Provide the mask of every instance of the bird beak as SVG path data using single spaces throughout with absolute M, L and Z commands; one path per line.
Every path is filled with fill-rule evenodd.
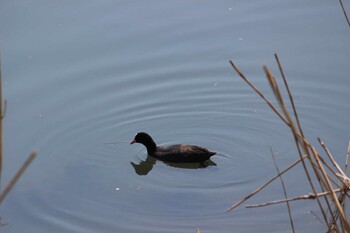
M 129 143 L 132 144 L 136 143 L 136 140 L 134 139 Z

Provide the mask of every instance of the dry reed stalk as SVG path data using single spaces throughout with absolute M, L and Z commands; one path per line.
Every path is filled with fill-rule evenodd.
M 348 147 L 346 155 L 345 166 L 345 170 L 344 168 L 346 175 L 348 172 L 348 164 L 350 153 L 350 141 L 349 139 Z
M 289 100 L 292 106 L 293 111 L 296 122 L 297 122 L 298 130 L 302 138 L 306 138 L 304 136 L 303 130 L 301 126 L 300 120 L 296 108 L 294 101 L 294 99 L 291 92 L 286 78 L 280 61 L 278 56 L 275 52 L 274 56 L 280 72 L 282 78 L 287 92 L 288 94 Z M 307 140 L 302 140 L 303 147 L 305 152 L 309 155 L 308 151 L 308 147 L 311 146 L 305 141 Z M 299 138 L 298 135 L 297 136 L 295 132 L 295 138 Z M 305 169 L 305 166 L 304 167 Z
M 232 61 L 229 62 L 240 77 L 264 100 L 275 113 L 291 130 L 298 152 L 300 158 L 298 163 L 301 162 L 313 194 L 301 196 L 292 199 L 284 198 L 286 199 L 255 205 L 250 205 L 246 207 L 253 207 L 270 205 L 271 203 L 275 204 L 294 200 L 307 199 L 316 199 L 318 205 L 321 211 L 325 224 L 327 222 L 328 232 L 350 232 L 350 225 L 345 212 L 345 203 L 346 197 L 349 197 L 348 193 L 350 185 L 350 178 L 346 176 L 347 170 L 348 158 L 350 155 L 350 143 L 349 141 L 345 167 L 345 173 L 336 162 L 328 149 L 323 142 L 319 139 L 320 144 L 324 149 L 331 163 L 331 164 L 326 163 L 324 159 L 319 155 L 315 148 L 306 139 L 304 135 L 294 101 L 277 54 L 275 54 L 275 58 L 292 106 L 292 113 L 291 115 L 286 106 L 281 92 L 275 78 L 267 67 L 263 66 L 267 79 L 276 99 L 281 111 L 276 108 L 264 95 L 261 91 L 252 84 Z M 227 211 L 230 211 L 244 202 L 263 189 L 276 178 L 281 177 L 282 173 L 263 185 L 253 192 L 231 206 Z M 329 176 L 324 166 L 328 169 L 333 176 L 337 178 L 336 180 Z M 317 192 L 316 185 L 321 189 L 321 192 Z M 308 160 L 311 169 L 305 164 Z M 313 180 L 311 174 L 316 177 L 316 181 Z M 329 221 L 326 212 L 331 216 Z M 291 116 L 293 115 L 296 122 L 296 124 Z M 339 188 L 336 189 L 332 186 L 334 185 Z M 320 198 L 324 199 L 323 203 Z M 303 158 L 307 158 L 306 162 Z M 336 193 L 340 193 L 338 197 Z
M 304 135 L 303 131 L 296 107 L 294 101 L 294 99 L 291 92 L 286 78 L 281 63 L 277 54 L 275 52 L 274 56 L 277 64 L 283 81 L 287 92 L 288 94 L 289 100 L 292 106 L 294 117 L 296 121 L 298 128 L 300 134 L 302 138 L 305 138 Z M 309 156 L 308 149 L 310 145 L 308 145 L 304 139 L 302 142 L 304 150 Z M 317 177 L 319 176 L 315 169 L 314 170 L 315 172 Z M 323 216 L 325 217 L 324 211 L 322 210 Z M 326 198 L 326 200 L 328 206 L 328 201 Z M 310 159 L 308 160 L 311 162 L 312 162 Z M 321 205 L 320 208 L 323 209 Z M 297 138 L 296 134 L 295 137 L 296 138 Z M 305 171 L 305 167 L 304 165 L 304 169 Z M 323 188 L 322 191 L 324 191 Z M 299 147 L 298 150 L 299 152 Z
M 334 177 L 338 179 L 338 182 L 340 182 L 340 184 L 330 176 L 328 176 L 328 177 L 333 184 L 339 188 L 339 189 L 344 188 L 343 181 L 344 183 L 344 176 L 343 176 L 332 169 L 332 167 L 327 163 L 326 162 L 322 157 L 323 156 L 318 155 L 318 158 L 327 169 L 332 173 Z M 326 184 L 325 185 L 324 180 L 321 180 L 323 187 L 327 185 Z M 349 196 L 349 198 L 350 198 L 349 194 L 345 194 Z M 315 163 L 314 161 L 311 162 Z
M 346 176 L 346 175 L 342 170 L 338 164 L 337 162 L 336 164 L 336 162 L 331 154 L 331 153 L 328 148 L 323 141 L 319 138 L 318 139 L 318 140 L 320 144 L 324 149 L 327 155 L 334 166 L 338 171 L 340 173 L 344 176 Z
M 11 190 L 15 184 L 22 175 L 27 168 L 33 160 L 37 155 L 37 153 L 36 152 L 32 152 L 27 159 L 6 186 L 4 190 L 0 193 L 0 205 L 7 195 Z
M 271 205 L 284 203 L 293 201 L 304 200 L 315 200 L 316 198 L 316 196 L 321 197 L 326 196 L 332 194 L 330 191 L 325 191 L 327 192 L 323 192 L 315 194 L 311 193 L 306 195 L 303 195 L 285 199 L 271 201 L 263 203 L 258 204 L 254 204 L 246 205 L 246 208 L 254 208 L 266 206 Z M 334 189 L 334 192 L 337 193 L 343 192 L 345 190 L 338 188 L 340 189 Z M 347 190 L 350 191 L 350 189 Z
M 263 68 L 268 79 L 270 85 L 273 91 L 281 109 L 283 110 L 284 115 L 288 122 L 293 136 L 294 136 L 294 140 L 300 157 L 304 154 L 310 155 L 307 145 L 304 141 L 299 140 L 300 136 L 304 138 L 300 133 L 295 125 L 293 120 L 283 100 L 283 98 L 275 78 L 266 66 L 264 64 Z M 307 168 L 304 160 L 302 160 L 302 164 L 311 188 L 313 193 L 317 193 L 316 188 L 311 178 L 311 176 Z M 317 196 L 316 197 L 317 202 L 322 212 L 323 217 L 326 219 L 326 215 L 321 203 L 321 202 Z M 291 99 L 293 99 L 292 95 L 290 91 L 289 86 L 285 78 L 284 83 Z M 298 117 L 295 106 L 293 109 L 295 118 L 299 118 Z M 312 165 L 314 171 L 319 180 L 319 176 L 316 168 Z M 275 57 L 279 66 L 281 66 L 278 57 L 275 53 Z M 280 68 L 280 72 L 284 75 L 282 68 Z M 306 157 L 311 161 L 310 160 L 310 156 Z M 301 128 L 300 124 L 299 126 L 300 130 Z
M 7 109 L 7 102 L 5 98 L 4 103 L 3 105 L 2 98 L 2 87 L 1 56 L 0 58 L 0 192 L 0 205 L 7 195 L 11 190 L 15 184 L 22 175 L 27 168 L 35 157 L 37 156 L 37 152 L 32 152 L 24 163 L 14 176 L 9 182 L 3 191 L 1 191 L 1 182 L 2 172 L 3 162 L 2 164 L 3 158 L 3 121 L 5 117 Z
M 302 137 L 304 138 L 304 135 L 299 118 L 294 101 L 293 97 L 291 93 L 290 89 L 281 64 L 277 54 L 275 52 L 274 56 L 280 72 L 285 86 L 289 97 L 290 102 L 292 106 L 294 115 L 298 126 L 299 131 Z
M 243 203 L 255 195 L 271 183 L 281 175 L 282 175 L 291 169 L 298 164 L 301 160 L 306 158 L 306 155 L 305 155 L 301 158 L 303 159 L 299 159 L 290 165 L 277 175 L 273 177 L 258 188 L 254 191 L 240 200 L 241 201 L 238 201 L 228 208 L 226 211 L 229 212 L 231 211 Z
M 280 118 L 285 124 L 291 128 L 293 133 L 300 158 L 302 157 L 302 151 L 298 142 L 298 139 L 302 140 L 303 145 L 307 145 L 304 151 L 308 156 L 306 157 L 311 158 L 307 147 L 311 147 L 307 140 L 299 134 L 296 130 L 292 120 L 291 119 L 290 115 L 287 110 L 284 106 L 282 96 L 279 91 L 277 83 L 274 78 L 270 71 L 264 65 L 264 69 L 269 82 L 277 100 L 278 100 L 280 105 L 283 109 L 283 111 L 286 116 L 283 116 L 271 102 L 264 96 L 262 92 L 251 83 L 234 63 L 231 60 L 230 63 L 231 65 L 243 80 L 263 99 L 270 107 Z M 311 187 L 314 193 L 317 193 L 312 181 L 309 173 L 305 163 L 302 159 L 301 161 L 303 166 L 306 173 Z M 323 218 L 324 216 L 325 222 L 327 220 L 325 212 L 321 204 L 320 199 L 319 201 L 317 197 L 318 206 L 319 205 L 322 212 Z M 237 201 L 236 205 L 231 206 L 228 210 L 229 211 L 236 207 L 236 206 L 242 204 Z M 278 59 L 277 55 L 276 56 Z
M 340 224 L 344 225 L 347 232 L 350 232 L 350 224 L 349 224 L 345 215 L 344 211 L 341 206 L 334 190 L 332 186 L 327 173 L 324 169 L 320 161 L 319 156 L 315 148 L 312 149 L 313 156 L 314 154 L 315 159 L 319 166 L 321 171 L 322 176 L 323 175 L 327 185 L 327 190 L 329 190 L 331 195 L 330 194 L 333 203 L 335 206 L 341 218 L 340 219 L 342 223 Z M 334 213 L 333 212 L 335 211 L 331 211 L 331 208 L 327 209 L 329 210 L 332 216 L 332 219 L 335 219 Z M 329 223 L 333 223 L 332 221 Z M 337 227 L 336 225 L 335 223 L 335 227 Z
M 2 77 L 1 60 L 1 56 L 0 59 L 0 191 L 1 189 L 1 182 L 3 163 L 3 121 L 5 117 L 7 110 L 7 100 L 5 99 L 3 104 L 2 97 Z
M 243 80 L 259 95 L 270 107 L 282 120 L 283 121 L 288 125 L 290 125 L 289 124 L 285 118 L 283 116 L 274 106 L 263 94 L 260 90 L 251 83 L 240 70 L 232 61 L 229 61 L 231 65 Z
M 242 79 L 259 95 L 266 103 L 275 113 L 276 115 L 280 117 L 280 118 L 287 126 L 291 127 L 289 123 L 286 119 L 277 109 L 264 95 L 250 80 L 246 77 L 245 76 L 235 64 L 230 60 L 229 62 L 233 68 Z M 305 139 L 307 138 L 300 136 L 302 135 L 297 134 L 298 139 L 302 140 L 307 146 L 307 147 L 311 147 L 312 145 Z
M 2 142 L 3 142 L 2 138 L 3 126 L 3 120 L 4 116 L 2 110 L 2 78 L 1 61 L 1 56 L 0 58 L 0 189 L 1 191 L 1 186 L 2 168 L 2 163 L 3 159 L 2 158 L 3 150 L 3 146 Z
M 349 141 L 346 155 L 345 163 L 344 172 L 346 175 L 347 177 L 348 173 L 348 163 L 350 152 L 350 139 Z M 345 200 L 341 203 L 343 203 L 342 205 L 345 213 L 346 215 L 347 216 L 348 216 L 346 212 L 346 204 Z M 347 192 L 343 192 L 346 194 L 347 196 Z
M 348 17 L 344 6 L 342 0 L 339 0 L 343 13 L 347 22 L 349 27 L 350 27 L 350 22 Z
M 327 188 L 327 185 L 325 181 L 322 177 L 323 177 L 321 173 L 319 172 L 320 168 L 316 161 L 315 161 L 311 159 L 310 162 L 313 165 L 314 171 L 318 180 L 320 188 L 321 188 L 322 192 L 326 192 Z M 330 165 L 327 164 L 323 158 L 319 155 L 318 155 L 317 159 L 320 160 L 321 163 L 327 167 L 329 171 L 333 173 L 334 176 L 336 176 L 336 172 L 332 169 Z M 329 210 L 332 208 L 331 205 L 331 200 L 329 200 L 328 196 L 323 196 L 323 198 L 327 206 L 328 211 Z M 337 184 L 337 183 L 332 177 L 328 177 L 332 183 L 338 187 L 340 190 L 341 186 Z M 333 218 L 334 216 L 332 211 L 330 211 L 330 213 L 331 214 Z M 320 209 L 322 207 L 321 205 Z M 327 222 L 326 220 L 325 222 Z
M 286 200 L 287 199 L 288 199 L 286 188 L 282 177 L 280 174 L 280 171 L 278 167 L 274 152 L 273 151 L 271 147 L 270 146 L 270 150 L 274 163 L 277 173 L 280 179 L 284 194 Z M 293 233 L 295 233 L 294 223 L 293 220 L 291 212 L 291 210 L 290 205 L 288 200 L 286 203 L 288 211 L 290 221 L 292 230 Z

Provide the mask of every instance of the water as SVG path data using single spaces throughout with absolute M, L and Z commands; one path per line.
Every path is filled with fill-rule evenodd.
M 289 131 L 248 86 L 233 71 L 227 60 L 233 59 L 245 73 L 269 98 L 273 98 L 260 66 L 265 63 L 277 74 L 273 53 L 278 52 L 294 96 L 305 132 L 310 141 L 315 143 L 318 136 L 324 139 L 340 163 L 344 162 L 344 157 L 349 137 L 349 45 L 350 33 L 338 2 L 322 1 L 236 1 L 204 2 L 194 1 L 178 2 L 150 1 L 146 2 L 124 1 L 68 1 L 57 3 L 42 1 L 1 1 L 0 6 L 0 36 L 4 95 L 9 102 L 4 127 L 4 165 L 3 186 L 33 149 L 40 154 L 0 208 L 1 222 L 8 224 L 0 228 L 2 232 L 192 232 L 199 226 L 202 232 L 285 232 L 290 230 L 286 207 L 282 205 L 257 209 L 240 208 L 229 214 L 224 212 L 231 204 L 250 192 L 275 174 L 269 150 L 270 145 L 277 153 L 278 162 L 282 168 L 296 160 L 297 156 Z M 126 143 L 104 144 L 113 141 L 130 141 L 138 130 L 149 132 L 159 144 L 184 143 L 201 145 L 219 153 L 212 158 L 213 165 L 203 168 L 190 168 L 171 166 L 158 161 L 147 162 L 146 150 L 141 146 Z M 293 203 L 292 210 L 298 232 L 319 232 L 324 229 L 309 211 L 319 212 L 313 202 Z M 300 183 L 304 176 L 300 173 L 287 176 L 290 197 L 311 191 Z M 249 203 L 256 203 L 282 198 L 281 186 L 276 182 Z M 141 171 L 135 170 L 132 164 L 142 165 Z

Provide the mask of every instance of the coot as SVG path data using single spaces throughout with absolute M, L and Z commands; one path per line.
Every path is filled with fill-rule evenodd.
M 140 143 L 144 145 L 147 149 L 148 155 L 160 160 L 167 162 L 188 163 L 199 163 L 203 162 L 207 160 L 212 156 L 216 154 L 216 152 L 212 152 L 204 148 L 194 145 L 178 144 L 167 146 L 157 146 L 151 136 L 144 132 L 140 132 L 135 135 L 135 137 L 130 144 L 136 143 Z

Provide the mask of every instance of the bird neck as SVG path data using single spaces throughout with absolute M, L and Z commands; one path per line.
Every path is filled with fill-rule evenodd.
M 143 145 L 147 148 L 147 152 L 149 155 L 153 155 L 157 148 L 157 144 L 155 143 L 151 137 L 149 137 L 144 143 L 143 141 Z
M 157 147 L 156 143 L 152 140 L 149 140 L 145 145 L 146 148 L 149 155 L 155 154 L 153 153 L 155 152 Z

